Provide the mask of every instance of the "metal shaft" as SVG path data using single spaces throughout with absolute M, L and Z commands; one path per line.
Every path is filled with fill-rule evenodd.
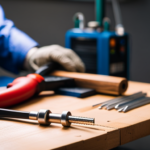
M 144 97 L 148 94 L 147 93 L 143 93 L 141 90 L 140 92 L 138 92 L 129 96 L 125 96 L 118 98 L 117 98 L 103 102 L 104 103 L 99 103 L 92 106 L 94 107 L 101 104 L 100 108 L 99 106 L 98 108 L 100 109 L 104 107 L 106 107 L 108 111 L 109 110 L 114 109 L 114 108 L 118 110 L 118 112 L 126 112 L 130 110 L 143 105 L 148 104 L 150 103 L 150 98 L 148 97 Z
M 76 116 L 69 116 L 69 118 L 68 116 L 69 122 L 73 123 L 82 124 L 93 125 L 94 123 L 94 122 L 93 118 L 80 117 Z
M 38 120 L 39 124 L 44 125 L 49 125 L 51 123 L 58 123 L 64 125 L 62 126 L 67 126 L 67 127 L 71 125 L 71 123 L 81 124 L 92 125 L 94 124 L 95 120 L 94 118 L 89 118 L 74 116 L 71 115 L 71 112 L 67 111 L 63 111 L 62 114 L 57 114 L 53 113 L 52 114 L 50 110 L 41 109 L 39 112 L 34 111 L 28 112 L 18 111 L 6 109 L 0 109 L 0 117 L 17 118 L 23 119 Z
M 132 104 L 125 106 L 123 110 L 121 111 L 126 112 L 134 108 L 138 108 L 137 107 L 145 105 L 150 103 L 150 98 L 148 97 L 145 98 L 138 102 L 133 102 Z
M 135 97 L 140 95 L 144 93 L 140 92 L 142 91 L 138 92 L 129 96 L 125 96 L 117 98 L 103 102 L 102 104 L 101 102 L 102 105 L 98 108 L 100 109 L 104 107 L 108 107 L 108 106 L 122 102 L 124 102 L 124 101 L 132 98 L 136 98 Z M 93 105 L 95 106 L 98 104 Z M 99 103 L 99 104 L 100 104 L 100 103 Z
M 124 106 L 128 105 L 129 104 L 130 106 L 130 103 L 135 102 L 141 101 L 147 94 L 145 93 L 142 94 L 144 95 L 140 95 L 142 96 L 136 99 L 133 99 L 132 101 L 132 99 L 128 101 L 122 102 L 123 103 L 118 103 L 115 107 L 115 109 L 118 109 L 123 107 Z
M 124 103 L 127 102 L 133 101 L 133 100 L 141 98 L 146 96 L 146 93 L 140 93 L 142 94 L 133 95 L 127 99 L 123 101 Z M 107 106 L 107 110 L 111 110 L 111 109 L 115 108 L 116 105 L 118 105 L 122 104 L 122 102 L 120 103 L 116 102 L 118 103 L 114 103 Z

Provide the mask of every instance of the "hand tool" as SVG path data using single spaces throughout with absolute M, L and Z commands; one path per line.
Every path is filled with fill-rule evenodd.
M 143 98 L 142 100 L 131 103 L 126 106 L 122 109 L 123 112 L 126 112 L 130 110 L 144 105 L 149 104 L 150 104 L 150 97 L 145 97 L 147 98 Z M 119 110 L 117 111 L 121 112 L 121 110 Z
M 102 104 L 100 107 L 97 107 L 100 109 L 110 104 L 117 102 L 119 102 L 125 99 L 126 97 L 127 99 L 127 96 L 123 96 L 125 97 L 117 98 L 113 99 L 112 101 L 110 100 L 103 103 Z
M 124 100 L 124 102 L 129 102 L 130 100 L 130 102 L 136 99 L 139 99 L 146 96 L 146 93 L 140 93 L 142 94 L 133 95 L 127 99 Z M 115 108 L 116 105 L 120 105 L 122 103 L 115 102 L 117 103 L 109 104 L 107 106 L 107 110 L 111 110 L 111 109 Z
M 130 104 L 132 102 L 137 102 L 135 101 L 140 102 L 143 98 L 144 97 L 148 94 L 147 93 L 143 93 L 141 96 L 135 99 L 131 99 L 127 101 L 119 103 L 115 106 L 115 109 L 117 109 L 121 108 L 126 105 Z
M 133 98 L 134 96 L 142 94 L 141 90 L 140 92 L 138 92 L 134 94 L 129 96 L 125 96 L 117 98 L 110 100 L 107 101 L 102 103 L 102 105 L 98 108 L 100 109 L 107 106 L 115 103 L 122 102 L 125 100 L 128 100 L 129 98 Z
M 110 102 L 113 102 L 118 100 L 119 102 L 121 98 L 122 99 L 126 97 L 127 97 L 129 96 L 124 96 L 122 97 L 121 97 L 113 99 L 108 100 L 104 102 L 102 102 L 92 105 L 92 107 L 99 106 L 97 105 L 103 104 L 103 106 L 102 105 L 98 108 L 101 108 L 105 106 L 106 105 Z
M 119 109 L 118 112 L 120 112 L 126 107 L 123 107 Z
M 95 121 L 95 119 L 93 118 L 89 118 L 74 116 L 72 116 L 70 111 L 63 111 L 62 114 L 60 114 L 52 113 L 50 110 L 46 109 L 42 109 L 38 112 L 34 111 L 29 112 L 19 111 L 7 109 L 0 109 L 0 117 L 15 118 L 23 119 L 38 120 L 39 124 L 42 125 L 50 125 L 50 123 L 57 123 L 61 124 L 66 127 L 68 127 L 72 124 L 70 123 L 81 124 L 90 125 L 94 125 Z
M 5 108 L 19 103 L 24 101 L 28 99 L 42 91 L 50 90 L 54 90 L 59 87 L 66 86 L 66 87 L 73 86 L 74 86 L 74 80 L 70 78 L 60 77 L 55 77 L 51 76 L 49 77 L 45 77 L 45 78 L 38 74 L 30 74 L 25 77 L 21 77 L 17 78 L 11 83 L 7 85 L 7 89 L 0 92 L 0 106 L 1 108 Z
M 144 93 L 140 91 L 141 92 L 138 92 L 129 96 L 127 96 L 116 98 L 112 100 L 110 100 L 100 103 L 93 105 L 93 107 L 98 105 L 101 104 L 100 108 L 99 106 L 98 108 L 100 109 L 104 107 L 106 107 L 108 111 L 109 110 L 114 109 L 112 108 L 118 109 L 118 112 L 122 112 L 120 111 L 126 112 L 134 108 L 150 103 L 150 99 L 149 97 L 145 97 L 147 94 L 148 93 Z

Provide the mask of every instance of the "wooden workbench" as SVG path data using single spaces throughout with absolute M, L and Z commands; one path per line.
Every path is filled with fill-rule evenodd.
M 23 150 L 34 150 L 32 149 L 41 150 L 55 149 L 64 150 L 84 150 L 82 149 L 91 150 L 107 150 L 132 141 L 148 135 L 150 134 L 150 104 L 135 109 L 126 113 L 119 113 L 115 110 L 108 111 L 104 109 L 100 110 L 96 107 L 92 108 L 92 105 L 100 102 L 108 100 L 114 98 L 114 96 L 111 96 L 99 94 L 89 97 L 82 99 L 68 96 L 54 95 L 53 92 L 43 93 L 39 97 L 33 98 L 15 107 L 11 108 L 12 109 L 27 111 L 38 111 L 41 109 L 50 109 L 54 113 L 60 113 L 65 110 L 69 110 L 75 116 L 93 117 L 100 126 L 73 125 L 69 128 L 65 128 L 58 124 L 52 124 L 47 127 L 38 125 L 37 121 L 20 120 L 8 119 L 0 119 L 0 149 Z M 128 95 L 140 91 L 147 92 L 150 97 L 150 84 L 145 83 L 133 82 L 130 81 L 128 91 L 124 94 Z

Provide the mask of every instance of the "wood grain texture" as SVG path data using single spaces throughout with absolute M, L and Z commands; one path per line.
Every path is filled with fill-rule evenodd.
M 81 150 L 86 148 L 90 150 L 90 148 L 98 147 L 100 149 L 106 149 L 106 140 L 107 136 L 106 132 L 99 130 L 91 129 L 78 126 L 74 126 L 70 128 L 64 128 L 60 125 L 54 124 L 48 127 L 38 126 L 36 122 L 30 122 L 11 120 L 1 120 L 0 123 L 0 133 L 4 136 L 0 136 L 0 149 L 10 149 L 15 150 L 26 149 L 30 150 L 34 149 L 39 150 L 56 149 L 60 149 L 64 148 L 65 150 L 68 149 L 74 150 L 77 149 Z
M 119 143 L 120 132 L 118 129 L 101 127 L 102 126 L 93 126 L 77 125 L 73 125 L 69 128 L 64 128 L 60 125 L 56 124 L 52 124 L 52 125 L 48 127 L 40 126 L 38 125 L 37 121 L 18 120 L 14 119 L 0 119 L 0 134 L 5 135 L 0 137 L 0 142 L 1 148 L 6 149 L 12 149 L 16 150 L 25 149 L 37 149 L 41 150 L 41 149 L 45 150 L 49 149 L 70 150 L 82 149 L 92 150 L 90 149 L 96 150 L 100 149 L 104 150 L 112 148 L 118 146 L 120 142 Z M 79 108 L 83 108 L 86 99 L 83 99 L 66 96 L 57 95 L 53 95 L 53 92 L 43 93 L 38 97 L 33 98 L 15 107 L 11 108 L 17 110 L 24 110 L 29 111 L 33 110 L 37 111 L 40 109 L 49 109 L 55 113 L 60 113 L 65 110 L 71 110 L 69 111 L 75 110 Z M 78 106 L 81 101 L 82 103 L 81 107 Z M 80 116 L 85 116 L 84 115 L 80 113 Z M 100 96 L 94 96 L 98 98 Z M 107 134 L 108 131 L 110 135 Z
M 27 149 L 48 150 L 46 149 L 67 150 L 83 149 L 92 150 L 98 150 L 100 149 L 105 150 L 113 148 L 140 138 L 145 136 L 150 135 L 150 104 L 140 107 L 126 113 L 119 113 L 115 110 L 108 111 L 104 109 L 100 110 L 96 107 L 93 108 L 92 105 L 101 102 L 117 97 L 116 96 L 104 95 L 99 94 L 88 97 L 84 99 L 67 96 L 56 95 L 52 92 L 47 92 L 45 93 L 41 93 L 40 96 L 31 99 L 15 107 L 10 108 L 13 109 L 27 111 L 39 111 L 39 109 L 49 109 L 55 113 L 60 113 L 65 110 L 71 111 L 74 116 L 94 117 L 96 122 L 99 126 L 72 125 L 70 128 L 64 128 L 58 124 L 52 124 L 48 127 L 40 126 L 38 125 L 37 121 L 33 121 L 8 119 L 0 119 L 0 134 L 3 136 L 0 136 L 0 148 L 3 149 L 21 150 Z M 132 94 L 139 91 L 147 92 L 150 97 L 150 84 L 145 83 L 133 82 L 129 81 L 129 87 L 125 94 L 126 95 Z
M 108 76 L 92 74 L 82 73 L 69 72 L 63 71 L 56 71 L 51 74 L 51 75 L 58 76 L 60 76 L 74 78 L 77 86 L 82 87 L 88 88 L 92 88 L 96 90 L 98 92 L 102 93 L 118 95 L 123 94 L 126 90 L 128 86 L 128 82 L 127 79 L 119 77 Z

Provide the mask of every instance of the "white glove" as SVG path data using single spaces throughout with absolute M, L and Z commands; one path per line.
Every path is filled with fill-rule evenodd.
M 37 70 L 42 66 L 52 61 L 59 63 L 65 69 L 68 71 L 77 72 L 83 72 L 85 71 L 85 67 L 82 61 L 81 60 L 73 50 L 65 48 L 61 46 L 57 45 L 49 45 L 51 46 L 46 46 L 39 48 L 35 47 L 31 49 L 28 53 L 26 57 L 25 63 L 25 67 L 30 70 Z

